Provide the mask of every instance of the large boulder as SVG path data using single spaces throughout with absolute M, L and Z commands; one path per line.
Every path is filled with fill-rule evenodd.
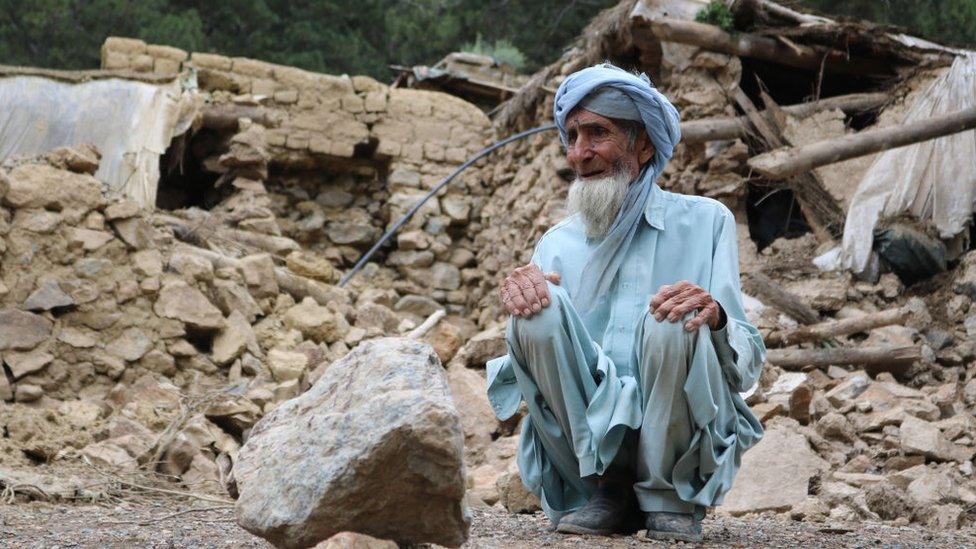
M 454 362 L 447 370 L 448 383 L 456 406 L 462 413 L 462 424 L 465 436 L 466 448 L 469 454 L 480 454 L 492 441 L 492 436 L 498 427 L 498 421 L 492 408 L 487 398 L 485 378 L 476 370 L 467 368 L 460 364 Z
M 730 491 L 726 496 L 722 509 L 734 515 L 766 511 L 787 511 L 807 498 L 810 478 L 829 468 L 829 464 L 818 456 L 811 448 L 804 435 L 795 430 L 797 426 L 795 422 L 786 420 L 770 426 L 759 443 L 744 454 L 741 468 Z
M 459 415 L 449 393 L 446 376 L 431 346 L 402 338 L 385 338 L 364 343 L 330 367 L 328 371 L 308 392 L 279 406 L 255 425 L 241 450 L 234 471 L 240 494 L 236 507 L 238 522 L 247 530 L 282 547 L 309 547 L 342 531 L 354 531 L 405 544 L 432 543 L 457 547 L 466 540 L 471 519 L 463 505 L 465 477 L 462 459 L 464 438 Z

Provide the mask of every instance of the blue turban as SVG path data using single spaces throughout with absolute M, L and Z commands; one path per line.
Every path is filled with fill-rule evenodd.
M 614 87 L 603 86 L 591 92 L 580 101 L 578 107 L 611 119 L 624 120 L 639 122 L 643 121 L 641 114 L 633 100 L 625 93 Z
M 680 120 L 678 112 L 668 99 L 655 88 L 645 74 L 637 76 L 611 64 L 605 63 L 581 70 L 568 76 L 561 84 L 556 92 L 554 104 L 554 118 L 564 147 L 568 146 L 566 126 L 566 117 L 578 106 L 585 108 L 589 103 L 596 111 L 628 113 L 633 111 L 620 102 L 621 98 L 618 93 L 591 95 L 595 91 L 606 87 L 623 94 L 632 101 L 638 112 L 656 152 L 630 186 L 620 211 L 606 236 L 596 248 L 584 267 L 579 288 L 574 297 L 574 302 L 580 313 L 586 313 L 605 297 L 628 250 L 652 195 L 651 190 L 667 163 L 680 139 Z

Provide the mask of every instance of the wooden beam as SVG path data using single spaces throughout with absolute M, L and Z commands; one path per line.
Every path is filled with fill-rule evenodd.
M 757 4 L 764 10 L 777 17 L 788 20 L 800 25 L 823 24 L 831 24 L 835 22 L 824 17 L 803 13 L 775 3 L 767 0 L 758 0 Z
M 277 127 L 280 123 L 280 116 L 265 107 L 233 104 L 212 104 L 204 107 L 201 112 L 202 127 L 211 129 L 227 131 L 237 131 L 239 126 L 239 119 L 247 118 L 266 127 Z
M 787 182 L 787 186 L 792 190 L 805 219 L 820 242 L 826 243 L 841 235 L 845 216 L 840 206 L 823 186 L 816 174 L 810 173 L 791 178 Z M 749 97 L 739 87 L 733 91 L 733 97 L 739 105 L 754 128 L 761 145 L 767 149 L 774 149 L 790 144 L 783 135 L 785 125 L 785 117 L 778 105 L 767 94 L 763 93 L 763 98 L 766 104 L 766 111 L 760 113 Z
M 838 336 L 864 332 L 872 329 L 906 322 L 913 314 L 913 309 L 907 305 L 899 308 L 870 313 L 852 318 L 831 321 L 799 327 L 772 333 L 764 339 L 766 345 L 770 347 L 796 345 L 802 343 L 827 340 Z
M 635 13 L 632 20 L 636 29 L 648 29 L 658 40 L 693 45 L 712 51 L 734 56 L 746 57 L 818 72 L 822 66 L 827 72 L 861 75 L 894 75 L 890 64 L 878 59 L 866 58 L 851 58 L 843 51 L 803 45 L 789 46 L 772 37 L 746 33 L 729 34 L 717 26 L 664 16 L 651 19 L 642 13 Z
M 204 240 L 218 239 L 231 241 L 246 248 L 251 252 L 256 250 L 268 252 L 277 256 L 286 256 L 289 252 L 301 250 L 301 246 L 291 238 L 264 234 L 226 227 L 212 217 L 209 213 L 196 220 L 188 220 L 170 215 L 160 213 L 156 213 L 153 218 L 166 223 L 180 234 L 195 233 Z
M 896 374 L 904 373 L 914 362 L 921 359 L 920 349 L 915 346 L 879 346 L 872 347 L 823 348 L 805 349 L 772 349 L 767 351 L 767 362 L 787 370 L 801 370 L 811 368 L 823 368 L 832 365 L 853 365 L 863 367 L 870 374 L 885 372 Z
M 783 111 L 797 118 L 804 118 L 816 113 L 829 110 L 840 110 L 848 114 L 856 114 L 880 108 L 890 100 L 890 96 L 884 93 L 864 93 L 838 96 L 825 99 L 781 107 Z M 681 123 L 681 143 L 691 143 L 732 139 L 746 137 L 749 133 L 749 120 L 747 116 L 721 117 L 692 120 Z
M 752 272 L 742 275 L 743 286 L 749 294 L 755 297 L 765 304 L 771 306 L 795 319 L 799 323 L 807 325 L 817 323 L 820 318 L 818 313 L 807 305 L 798 297 L 784 290 L 767 276 L 759 272 Z
M 784 148 L 761 154 L 749 159 L 748 165 L 764 176 L 775 179 L 784 179 L 794 175 L 810 171 L 815 168 L 870 154 L 961 132 L 976 128 L 976 106 L 944 115 L 915 122 L 910 124 L 864 131 L 837 138 L 832 138 L 800 147 Z

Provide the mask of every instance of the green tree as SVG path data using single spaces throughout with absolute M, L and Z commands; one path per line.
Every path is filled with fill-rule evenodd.
M 101 44 L 107 36 L 114 35 L 154 39 L 175 45 L 195 46 L 202 44 L 203 38 L 198 13 L 194 10 L 176 10 L 165 0 L 130 1 L 126 0 L 39 0 L 29 3 L 0 0 L 0 62 L 7 64 L 63 68 L 93 68 L 98 66 Z
M 801 4 L 826 14 L 837 15 L 868 20 L 883 24 L 902 27 L 914 34 L 942 43 L 948 43 L 963 46 L 976 46 L 976 0 L 803 0 Z
M 371 75 L 386 80 L 391 75 L 388 64 L 431 64 L 481 35 L 486 44 L 508 44 L 526 56 L 526 69 L 533 70 L 557 58 L 599 10 L 614 5 L 616 0 L 333 0 L 227 0 L 215 3 L 196 0 L 43 0 L 28 3 L 0 0 L 0 63 L 72 69 L 98 67 L 100 46 L 107 36 L 129 36 L 191 50 L 258 58 L 322 72 L 342 72 Z

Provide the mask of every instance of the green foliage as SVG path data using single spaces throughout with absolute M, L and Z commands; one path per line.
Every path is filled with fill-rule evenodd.
M 226 55 L 251 57 L 327 73 L 367 74 L 386 81 L 391 77 L 390 64 L 431 64 L 480 35 L 482 49 L 497 58 L 532 71 L 556 59 L 598 11 L 616 4 L 616 0 L 369 0 L 223 0 L 215 3 L 198 0 L 36 0 L 32 2 L 0 0 L 0 63 L 71 69 L 94 68 L 99 65 L 100 46 L 108 36 L 129 36 L 194 51 L 218 52 Z
M 466 43 L 459 49 L 462 51 L 492 57 L 495 61 L 509 65 L 517 70 L 521 70 L 525 67 L 526 61 L 525 55 L 513 44 L 509 41 L 504 39 L 497 40 L 492 45 L 482 40 L 482 35 L 478 33 L 475 43 Z
M 807 7 L 828 14 L 868 20 L 883 24 L 903 27 L 913 34 L 939 42 L 971 47 L 976 46 L 976 0 L 804 0 L 800 2 Z
M 712 25 L 717 26 L 727 32 L 734 32 L 734 27 L 733 14 L 723 1 L 712 1 L 704 8 L 696 14 L 695 21 Z
M 0 64 L 76 69 L 98 67 L 101 43 L 109 36 L 128 36 L 191 50 L 251 57 L 328 73 L 367 74 L 386 81 L 391 77 L 390 64 L 431 64 L 468 43 L 488 54 L 517 66 L 521 58 L 524 71 L 532 71 L 556 59 L 598 11 L 616 4 L 616 0 L 223 0 L 214 3 L 197 0 L 0 0 Z M 941 42 L 976 46 L 976 0 L 802 0 L 802 4 L 827 14 L 863 18 L 907 28 L 910 32 Z M 731 14 L 723 2 L 713 2 L 698 15 L 698 19 L 731 31 Z

